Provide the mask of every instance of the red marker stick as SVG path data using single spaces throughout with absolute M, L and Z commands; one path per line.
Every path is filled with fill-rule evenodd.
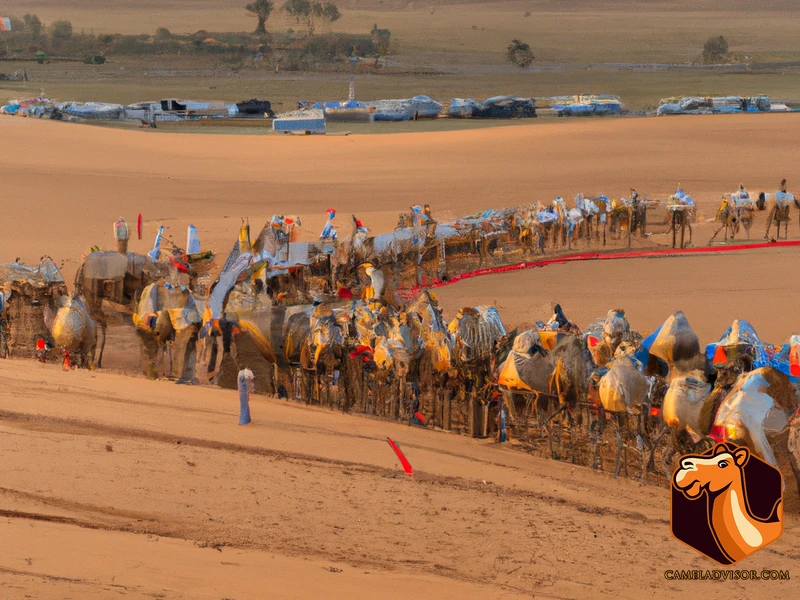
M 141 240 L 142 238 L 142 215 L 140 212 L 138 215 L 137 223 L 137 227 L 138 239 Z
M 394 451 L 400 461 L 405 473 L 409 478 L 413 478 L 413 470 L 411 465 L 401 450 L 391 438 L 387 437 L 387 441 L 391 447 Z

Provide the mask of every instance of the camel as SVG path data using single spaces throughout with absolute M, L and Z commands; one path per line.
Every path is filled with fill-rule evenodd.
M 660 328 L 648 351 L 650 355 L 662 360 L 668 365 L 670 377 L 676 376 L 705 368 L 705 358 L 701 351 L 699 338 L 689 324 L 685 314 L 681 311 L 677 311 L 666 320 Z
M 595 361 L 599 367 L 605 366 L 611 359 L 622 341 L 626 341 L 631 339 L 631 334 L 630 327 L 624 316 L 624 310 L 620 309 L 615 309 L 608 312 L 606 319 L 603 323 L 602 334 L 602 338 L 594 350 Z
M 724 230 L 724 241 L 727 241 L 729 232 L 733 240 L 739 229 L 739 220 L 736 208 L 734 202 L 723 196 L 720 206 L 715 217 L 715 221 L 721 224 L 714 233 L 708 243 L 712 243 L 720 231 Z
M 668 216 L 670 219 L 669 227 L 667 233 L 672 232 L 673 236 L 672 248 L 678 247 L 684 248 L 687 242 L 685 240 L 685 232 L 688 228 L 689 235 L 688 244 L 691 245 L 692 241 L 692 223 L 694 219 L 694 206 L 677 205 L 679 206 L 669 206 Z M 678 235 L 680 235 L 680 242 L 678 245 Z
M 762 459 L 776 467 L 778 463 L 770 441 L 789 427 L 789 417 L 798 409 L 798 400 L 793 386 L 786 375 L 768 366 L 741 375 L 716 412 L 711 433 L 723 441 L 736 440 L 745 444 Z
M 783 504 L 779 498 L 767 519 L 757 518 L 751 510 L 744 473 L 744 468 L 750 458 L 750 451 L 743 446 L 730 451 L 727 445 L 719 444 L 714 449 L 712 455 L 690 455 L 682 458 L 673 478 L 673 484 L 688 500 L 697 500 L 705 494 L 708 507 L 709 526 L 719 549 L 730 562 L 738 562 L 777 539 L 782 533 Z
M 145 375 L 152 378 L 162 375 L 176 378 L 181 383 L 189 383 L 194 380 L 196 363 L 196 344 L 202 320 L 192 293 L 182 286 L 177 287 L 164 281 L 147 285 L 143 291 L 133 318 L 133 322 L 142 344 L 142 368 Z
M 100 327 L 102 334 L 102 340 L 96 364 L 98 368 L 102 367 L 103 354 L 106 341 L 107 327 L 107 322 L 103 309 L 103 301 L 106 297 L 110 300 L 118 300 L 121 295 L 128 263 L 126 257 L 116 252 L 90 252 L 84 259 L 76 274 L 74 289 L 85 298 L 85 306 L 90 316 Z
M 488 361 L 494 344 L 507 333 L 495 307 L 483 306 L 473 308 L 465 307 L 460 309 L 448 328 L 455 341 L 455 357 L 459 363 L 465 366 L 472 366 L 479 362 Z
M 784 227 L 784 239 L 788 239 L 788 226 L 790 219 L 790 207 L 792 202 L 798 203 L 794 196 L 783 191 L 777 191 L 774 196 L 774 200 L 767 219 L 767 226 L 764 238 L 769 239 L 769 232 L 774 222 L 777 228 L 777 239 L 780 239 L 781 225 Z
M 672 378 L 662 404 L 662 417 L 666 426 L 678 432 L 686 430 L 697 440 L 710 430 L 713 419 L 715 407 L 710 395 L 712 390 L 712 385 L 706 382 L 703 371 L 697 371 L 684 374 L 680 374 Z
M 708 243 L 712 243 L 720 231 L 724 230 L 724 241 L 727 241 L 729 233 L 732 241 L 738 233 L 741 227 L 744 227 L 748 239 L 750 239 L 750 231 L 754 217 L 755 207 L 752 201 L 748 198 L 743 199 L 739 204 L 734 197 L 728 198 L 723 196 L 720 206 L 716 215 L 715 219 L 720 225 L 711 238 Z
M 621 468 L 624 446 L 623 435 L 629 428 L 629 417 L 634 417 L 638 422 L 645 406 L 649 403 L 653 382 L 642 373 L 643 367 L 633 356 L 636 347 L 624 341 L 620 345 L 608 371 L 600 379 L 598 389 L 599 400 L 604 410 L 612 414 L 615 422 L 618 448 L 617 459 L 614 477 L 618 476 Z M 642 478 L 644 475 L 644 452 L 641 436 L 636 435 L 637 451 L 642 455 Z M 640 431 L 642 427 L 636 426 L 636 432 Z M 627 460 L 625 464 L 627 471 Z
M 218 339 L 221 333 L 223 338 L 223 349 L 218 382 L 225 387 L 234 387 L 236 383 L 235 375 L 246 361 L 251 369 L 256 369 L 256 391 L 260 393 L 273 393 L 282 385 L 288 388 L 297 383 L 282 382 L 275 375 L 276 370 L 288 370 L 298 368 L 305 362 L 305 366 L 310 367 L 309 355 L 302 355 L 311 333 L 311 320 L 312 305 L 306 304 L 287 306 L 277 305 L 253 306 L 248 303 L 241 303 L 238 298 L 232 298 L 226 309 L 225 318 L 219 320 L 217 327 L 212 320 L 205 323 L 201 335 L 207 334 Z M 218 347 L 213 345 L 208 367 L 212 371 L 217 365 Z M 228 343 L 224 344 L 226 331 L 233 326 Z
M 592 236 L 599 242 L 600 230 L 602 224 L 603 236 L 603 245 L 605 245 L 605 229 L 607 220 L 608 200 L 604 196 L 599 197 L 587 198 L 582 194 L 577 194 L 575 197 L 576 206 L 581 213 L 583 218 L 581 230 L 587 240 L 587 245 L 591 244 Z
M 443 318 L 434 294 L 426 290 L 406 308 L 407 322 L 412 337 L 418 340 L 421 347 L 410 356 L 409 377 L 416 395 L 427 395 L 437 399 L 447 392 L 448 383 L 455 383 L 457 373 L 453 367 L 453 351 L 454 341 Z M 457 387 L 451 385 L 449 391 L 455 394 Z M 453 398 L 445 398 L 446 402 Z M 429 413 L 434 414 L 434 409 Z
M 55 313 L 49 308 L 45 308 L 45 323 L 50 331 L 56 346 L 65 352 L 65 366 L 72 364 L 72 355 L 77 355 L 76 367 L 89 369 L 94 368 L 95 351 L 97 344 L 97 323 L 90 315 L 83 300 L 78 293 L 74 293 L 71 297 L 63 296 L 59 299 L 59 307 Z
M 306 343 L 307 350 L 301 350 L 301 363 L 305 371 L 313 373 L 314 381 L 314 392 L 313 396 L 317 401 L 321 402 L 320 386 L 322 377 L 329 376 L 336 382 L 340 365 L 344 355 L 345 337 L 344 328 L 334 314 L 333 308 L 329 305 L 324 304 L 315 308 L 311 315 L 310 333 Z M 311 395 L 307 395 L 306 400 L 307 404 L 311 399 Z M 326 385 L 327 396 L 330 397 L 330 390 Z

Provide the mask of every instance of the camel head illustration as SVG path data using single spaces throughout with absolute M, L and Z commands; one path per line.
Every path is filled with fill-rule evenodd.
M 731 450 L 722 443 L 714 448 L 713 454 L 684 456 L 680 462 L 680 468 L 675 471 L 672 484 L 687 498 L 694 501 L 706 495 L 708 506 L 708 523 L 719 549 L 733 562 L 739 561 L 775 540 L 782 534 L 782 501 L 778 499 L 769 518 L 763 519 L 754 516 L 749 503 L 744 468 L 751 458 L 750 452 L 745 446 Z

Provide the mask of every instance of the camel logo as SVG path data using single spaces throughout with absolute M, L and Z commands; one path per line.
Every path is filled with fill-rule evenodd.
M 723 565 L 736 563 L 778 539 L 782 533 L 783 483 L 780 471 L 752 454 L 747 448 L 728 443 L 721 443 L 701 454 L 682 456 L 672 479 L 671 518 L 672 533 L 680 541 Z

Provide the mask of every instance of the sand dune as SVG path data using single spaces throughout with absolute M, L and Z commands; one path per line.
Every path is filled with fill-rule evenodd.
M 237 401 L 233 392 L 141 380 L 106 372 L 66 371 L 32 362 L 0 361 L 0 537 L 0 585 L 8 598 L 106 598 L 110 596 L 186 598 L 319 597 L 401 597 L 580 598 L 589 596 L 669 598 L 685 589 L 664 580 L 663 569 L 706 569 L 709 562 L 670 538 L 667 490 L 525 455 L 495 444 L 257 397 L 253 403 L 254 424 L 244 429 L 236 425 Z M 318 234 L 326 207 L 337 207 L 345 233 L 350 212 L 356 212 L 377 232 L 393 228 L 399 211 L 421 201 L 452 215 L 586 192 L 625 193 L 630 185 L 653 196 L 669 194 L 679 182 L 698 199 L 702 213 L 713 214 L 720 194 L 743 182 L 753 191 L 775 189 L 782 176 L 794 181 L 792 145 L 800 120 L 788 115 L 575 121 L 452 133 L 301 138 L 132 132 L 23 119 L 0 119 L 4 153 L 0 192 L 0 261 L 51 254 L 71 277 L 81 253 L 93 244 L 110 245 L 112 221 L 144 213 L 147 239 L 131 243 L 134 250 L 146 251 L 159 223 L 181 243 L 188 223 L 197 225 L 205 245 L 226 253 L 244 215 L 256 227 L 275 212 L 300 213 L 309 240 Z M 792 276 L 797 250 L 771 249 L 725 256 L 574 264 L 470 280 L 437 291 L 450 317 L 460 305 L 495 303 L 510 326 L 549 317 L 551 301 L 559 301 L 571 318 L 583 326 L 616 306 L 625 308 L 634 328 L 648 332 L 676 309 L 683 309 L 704 342 L 716 340 L 734 317 L 750 319 L 764 338 L 778 344 L 799 330 Z M 796 516 L 789 516 L 782 539 L 743 563 L 743 568 L 798 569 Z M 792 583 L 693 582 L 692 590 L 708 598 L 787 596 Z M 109 364 L 124 371 L 135 367 L 135 341 L 120 327 L 110 334 Z M 415 482 L 403 480 L 385 437 L 397 439 L 417 471 Z M 711 235 L 709 224 L 696 227 L 699 242 Z
M 788 177 L 791 190 L 796 165 L 790 149 L 800 127 L 797 115 L 719 115 L 684 118 L 610 119 L 549 123 L 469 131 L 318 138 L 291 138 L 271 136 L 229 136 L 126 131 L 26 119 L 0 118 L 0 134 L 6 149 L 0 198 L 4 207 L 0 230 L 0 258 L 36 261 L 44 252 L 59 260 L 76 260 L 92 244 L 111 245 L 111 224 L 121 215 L 132 222 L 141 211 L 146 222 L 146 239 L 131 245 L 138 252 L 150 247 L 159 223 L 182 244 L 188 223 L 197 224 L 203 241 L 217 251 L 227 252 L 243 216 L 256 227 L 277 212 L 304 216 L 304 235 L 312 240 L 321 229 L 326 207 L 338 208 L 342 233 L 349 233 L 349 215 L 355 212 L 376 232 L 394 228 L 398 213 L 414 203 L 429 202 L 435 211 L 459 215 L 487 208 L 550 200 L 558 194 L 570 200 L 577 192 L 623 195 L 631 185 L 653 197 L 666 197 L 679 183 L 698 200 L 701 211 L 713 217 L 721 193 L 733 191 L 742 182 L 752 191 L 775 191 L 781 178 Z

